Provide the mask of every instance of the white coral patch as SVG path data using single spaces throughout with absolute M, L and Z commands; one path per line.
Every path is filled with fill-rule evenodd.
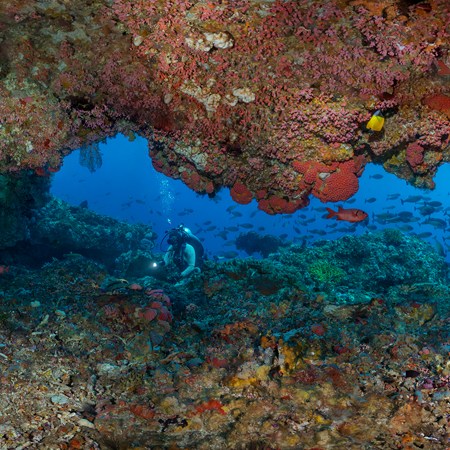
M 195 36 L 191 34 L 185 38 L 185 41 L 188 47 L 194 50 L 206 52 L 209 52 L 214 46 L 213 42 L 209 42 L 202 38 L 195 38 Z
M 144 40 L 143 36 L 138 35 L 134 37 L 133 42 L 134 46 L 138 46 L 141 45 Z
M 238 102 L 238 98 L 232 95 L 228 94 L 226 94 L 225 97 L 225 102 L 231 106 L 235 106 Z
M 232 92 L 234 96 L 238 98 L 238 100 L 245 103 L 249 103 L 254 101 L 255 99 L 255 95 L 249 88 L 245 87 L 246 88 L 238 88 L 233 90 Z
M 234 46 L 234 40 L 231 34 L 227 32 L 219 32 L 213 33 L 205 32 L 204 35 L 207 41 L 212 44 L 215 48 L 222 49 L 226 49 L 230 48 Z
M 204 105 L 207 112 L 215 112 L 221 100 L 221 96 L 218 94 L 211 93 L 210 88 L 210 83 L 208 83 L 208 86 L 203 88 L 192 81 L 185 81 L 181 88 L 181 91 L 186 94 L 191 96 Z
M 170 93 L 166 93 L 164 96 L 163 100 L 166 105 L 170 104 L 173 98 L 173 95 Z

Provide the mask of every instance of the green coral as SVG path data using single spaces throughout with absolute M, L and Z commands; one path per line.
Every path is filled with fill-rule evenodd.
M 309 273 L 313 280 L 320 283 L 336 283 L 340 281 L 345 277 L 346 273 L 343 269 L 325 260 L 319 260 L 312 263 L 308 268 Z

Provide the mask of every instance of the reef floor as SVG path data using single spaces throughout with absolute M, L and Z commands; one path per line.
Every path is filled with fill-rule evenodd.
M 33 271 L 15 266 L 0 276 L 0 449 L 401 449 L 450 449 L 450 308 L 448 286 L 405 285 L 398 288 L 402 296 L 368 297 L 353 304 L 338 301 L 334 296 L 287 286 L 277 290 L 271 283 L 252 285 L 247 281 L 256 274 L 249 266 L 247 274 L 217 269 L 214 265 L 184 286 L 178 287 L 152 279 L 128 280 L 111 279 L 101 266 L 73 253 Z

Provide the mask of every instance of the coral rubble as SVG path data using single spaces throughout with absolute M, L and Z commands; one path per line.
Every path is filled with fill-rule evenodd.
M 223 263 L 208 261 L 204 271 L 180 288 L 143 272 L 140 277 L 126 280 L 112 277 L 103 266 L 80 255 L 68 255 L 32 270 L 16 264 L 0 276 L 0 443 L 3 448 L 85 449 L 134 448 L 263 449 L 396 448 L 448 449 L 450 434 L 448 411 L 450 393 L 448 280 L 442 270 L 445 264 L 432 248 L 394 230 L 305 247 L 284 247 L 264 260 L 240 259 Z M 364 270 L 364 259 L 372 260 L 374 282 L 365 289 L 371 277 Z M 341 254 L 340 264 L 324 263 Z M 421 266 L 413 266 L 414 254 L 420 258 Z M 344 291 L 359 293 L 343 296 Z

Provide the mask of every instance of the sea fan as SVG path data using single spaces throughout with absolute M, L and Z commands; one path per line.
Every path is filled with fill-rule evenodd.
M 102 155 L 98 143 L 91 143 L 80 148 L 80 152 L 79 161 L 81 166 L 88 168 L 91 173 L 95 172 L 98 169 L 102 166 Z

